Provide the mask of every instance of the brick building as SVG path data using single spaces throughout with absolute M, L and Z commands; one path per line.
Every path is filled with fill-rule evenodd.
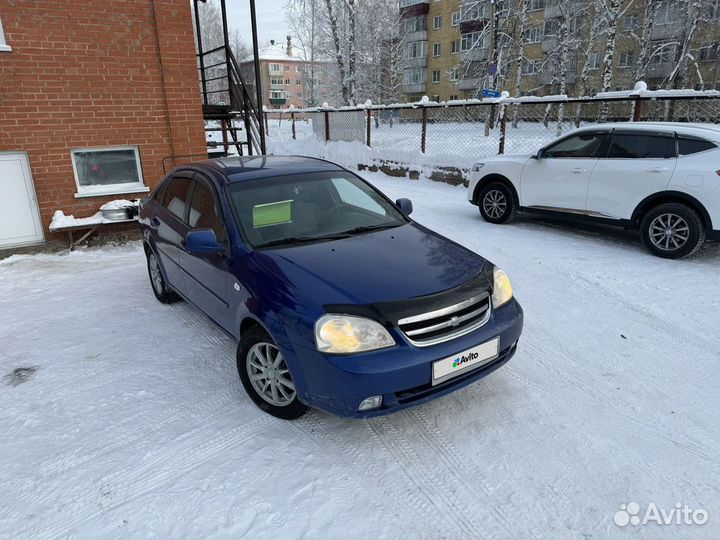
M 174 155 L 199 154 L 207 151 L 205 139 L 190 2 L 186 0 L 77 0 L 70 2 L 62 0 L 14 0 L 0 4 L 0 185 L 4 188 L 0 203 L 0 247 L 37 243 L 52 237 L 47 230 L 55 209 L 80 217 L 93 215 L 104 202 L 114 199 L 142 197 L 161 179 L 163 158 Z

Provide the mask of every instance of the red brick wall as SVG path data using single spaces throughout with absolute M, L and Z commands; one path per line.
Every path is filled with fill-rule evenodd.
M 47 230 L 53 212 L 58 209 L 78 217 L 89 216 L 110 199 L 139 197 L 143 194 L 77 198 L 70 152 L 72 148 L 118 145 L 139 145 L 145 185 L 152 188 L 162 176 L 162 160 L 165 156 L 205 153 L 202 112 L 196 65 L 190 0 L 2 0 L 0 11 L 6 41 L 13 51 L 0 54 L 0 151 L 22 150 L 28 153 L 46 236 L 52 239 Z

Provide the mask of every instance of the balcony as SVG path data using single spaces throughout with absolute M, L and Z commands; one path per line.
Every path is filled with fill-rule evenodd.
M 422 1 L 418 0 L 400 0 L 400 17 L 403 18 L 416 16 L 427 15 L 430 7 L 430 1 L 426 0 Z
M 458 86 L 459 90 L 476 90 L 482 86 L 482 82 L 480 78 L 467 78 L 459 81 Z
M 282 75 L 284 74 L 284 70 L 283 66 L 275 67 L 271 65 L 268 69 L 268 71 L 271 76 L 275 76 Z
M 481 31 L 485 28 L 488 23 L 488 19 L 480 18 L 482 19 L 466 20 L 460 22 L 460 30 L 461 34 L 464 34 Z
M 664 62 L 666 63 L 653 63 L 649 65 L 646 70 L 646 76 L 649 78 L 663 78 L 669 75 L 675 67 L 674 63 Z
M 656 23 L 653 27 L 651 34 L 651 40 L 669 39 L 677 36 L 682 32 L 677 25 Z
M 427 66 L 427 57 L 418 57 L 414 58 L 408 58 L 404 61 L 407 68 L 423 68 Z
M 402 39 L 406 42 L 427 41 L 428 37 L 427 30 L 421 31 L 416 31 L 404 34 Z
M 402 88 L 403 93 L 408 94 L 422 94 L 426 92 L 426 83 L 419 83 L 409 84 L 403 83 Z
M 546 69 L 542 69 L 537 72 L 538 79 L 541 84 L 548 84 L 559 83 L 559 70 L 547 68 Z M 568 85 L 574 83 L 576 79 L 576 75 L 572 69 L 568 68 L 567 74 L 567 78 L 566 82 Z
M 270 83 L 269 86 L 270 90 L 283 90 L 285 89 L 285 85 L 284 83 L 276 84 Z
M 552 35 L 547 36 L 543 36 L 541 43 L 541 50 L 544 52 L 551 52 L 559 50 L 560 42 L 559 37 Z
M 488 59 L 490 52 L 488 48 L 475 48 L 468 51 L 462 52 L 461 57 L 463 62 L 469 62 L 482 61 Z

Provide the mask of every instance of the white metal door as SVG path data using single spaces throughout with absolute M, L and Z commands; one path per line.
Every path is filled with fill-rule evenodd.
M 0 247 L 6 247 L 41 242 L 44 237 L 27 155 L 23 153 L 0 153 Z

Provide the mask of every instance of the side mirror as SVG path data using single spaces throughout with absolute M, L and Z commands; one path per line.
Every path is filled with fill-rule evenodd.
M 532 157 L 535 159 L 539 160 L 543 158 L 544 151 L 545 150 L 541 149 L 537 151 L 537 153 Z
M 220 253 L 223 251 L 223 247 L 217 240 L 215 233 L 212 229 L 195 229 L 188 232 L 185 238 L 185 249 L 190 253 Z
M 396 200 L 396 204 L 401 211 L 406 215 L 410 215 L 413 211 L 413 205 L 410 199 L 405 198 L 401 198 Z

